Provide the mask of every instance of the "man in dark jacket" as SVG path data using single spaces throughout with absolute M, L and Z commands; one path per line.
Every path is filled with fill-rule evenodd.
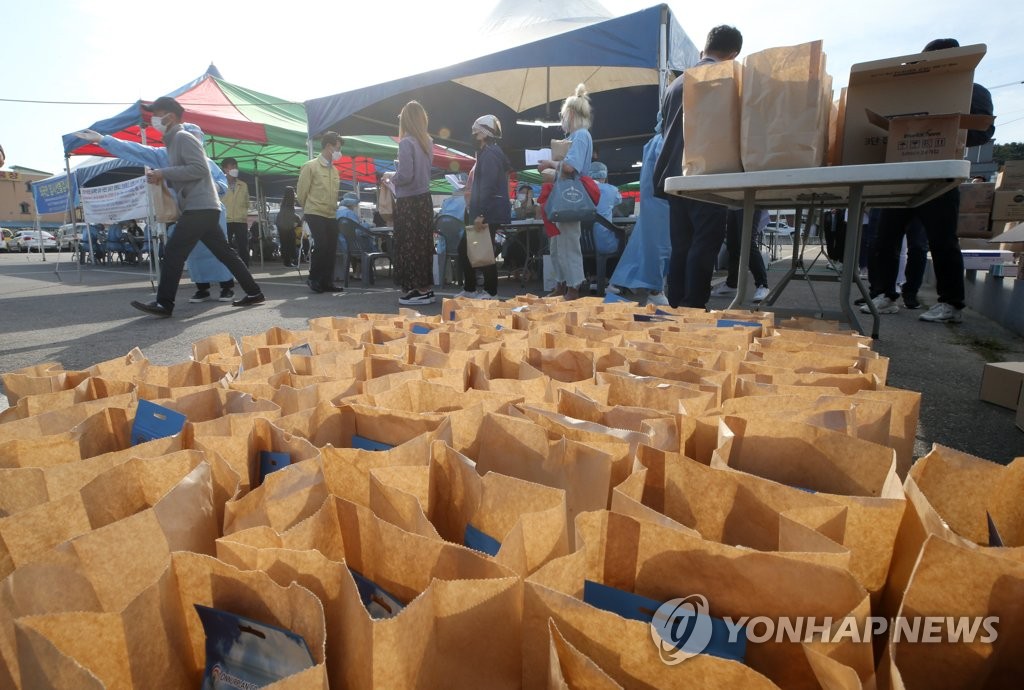
M 684 145 L 682 112 L 683 106 L 683 75 L 676 79 L 667 89 L 661 111 L 662 120 L 665 124 L 664 145 L 655 165 L 654 179 L 655 195 L 668 200 L 670 236 L 672 247 L 665 294 L 671 306 L 705 308 L 710 295 L 714 263 L 725 236 L 727 209 L 722 206 L 666 194 L 664 190 L 665 179 L 682 174 L 682 157 Z M 724 25 L 713 28 L 709 33 L 698 65 L 735 59 L 742 47 L 742 35 L 736 28 Z
M 880 293 L 871 300 L 880 314 L 898 313 L 896 284 L 902 240 L 906 228 L 915 220 L 924 225 L 933 262 L 938 298 L 937 303 L 919 317 L 923 321 L 943 323 L 961 323 L 965 296 L 963 259 L 957 235 L 957 223 L 959 211 L 959 190 L 955 188 L 916 208 L 883 209 L 879 213 L 878 229 L 874 250 L 874 259 L 878 275 Z M 987 89 L 975 83 L 972 90 L 971 114 L 993 115 L 992 96 Z M 990 141 L 995 130 L 994 124 L 983 130 L 968 130 L 966 146 L 978 146 Z M 960 47 L 956 39 L 936 39 L 926 45 L 923 52 Z M 860 310 L 870 313 L 870 305 L 864 305 Z
M 262 292 L 236 251 L 230 247 L 219 226 L 220 203 L 202 144 L 181 126 L 184 109 L 175 99 L 165 96 L 142 108 L 153 113 L 153 127 L 162 132 L 170 164 L 167 168 L 147 171 L 146 175 L 148 184 L 158 185 L 165 182 L 176 192 L 181 213 L 172 236 L 165 247 L 163 264 L 156 300 L 149 303 L 133 301 L 132 306 L 147 313 L 164 318 L 172 315 L 177 291 L 186 258 L 198 242 L 203 242 L 215 257 L 228 268 L 245 292 L 243 297 L 232 302 L 233 306 L 249 306 L 265 301 Z

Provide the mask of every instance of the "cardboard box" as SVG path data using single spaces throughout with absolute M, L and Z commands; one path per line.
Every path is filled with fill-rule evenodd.
M 989 213 L 962 213 L 958 216 L 957 227 L 957 236 L 960 238 L 974 238 L 986 240 L 998 234 L 999 230 L 993 228 L 989 221 Z
M 995 183 L 979 183 L 975 182 L 960 185 L 960 214 L 990 214 L 994 203 Z
M 1017 411 L 1015 422 L 1016 425 L 1019 430 L 1024 431 L 1024 387 L 1022 387 L 1021 396 L 1018 400 Z
M 887 133 L 885 137 L 886 144 L 885 163 L 942 160 L 963 160 L 966 150 L 967 129 L 984 129 L 993 122 L 992 116 L 972 115 L 953 113 L 885 117 L 869 109 L 867 113 L 869 121 L 878 128 Z
M 999 246 L 992 244 L 990 240 L 975 238 L 959 238 L 959 245 L 962 251 L 967 250 L 981 250 L 1002 249 Z
M 965 270 L 982 270 L 987 271 L 991 265 L 996 264 L 1011 263 L 1013 259 L 1011 252 L 999 250 L 993 250 L 962 250 L 963 261 Z
M 998 173 L 995 185 L 996 190 L 1011 191 L 1024 190 L 1024 160 L 1005 161 L 1002 170 Z
M 889 118 L 894 116 L 966 113 L 970 111 L 975 69 L 986 52 L 985 44 L 979 44 L 880 60 L 853 65 L 847 90 L 843 130 L 841 160 L 843 165 L 878 163 L 885 161 L 887 140 L 884 134 L 867 119 L 867 109 Z
M 1020 221 L 1024 220 L 1024 191 L 996 191 L 994 195 L 992 214 L 992 219 L 1002 221 Z
M 986 364 L 983 370 L 979 396 L 981 400 L 1011 409 L 1017 409 L 1022 392 L 1022 384 L 1024 384 L 1024 362 L 999 362 Z

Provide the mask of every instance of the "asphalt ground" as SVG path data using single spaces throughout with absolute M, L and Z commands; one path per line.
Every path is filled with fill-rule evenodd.
M 264 332 L 273 325 L 294 330 L 306 329 L 310 318 L 368 313 L 397 313 L 399 292 L 384 270 L 374 287 L 363 288 L 358 280 L 341 294 L 313 294 L 305 287 L 304 276 L 273 261 L 251 267 L 267 298 L 267 303 L 249 308 L 236 308 L 221 302 L 187 303 L 194 289 L 185 277 L 180 285 L 174 317 L 161 320 L 138 312 L 129 305 L 131 300 L 151 301 L 154 296 L 146 267 L 114 265 L 82 266 L 52 252 L 43 262 L 38 254 L 0 254 L 0 373 L 48 361 L 60 362 L 66 369 L 81 369 L 125 354 L 138 346 L 153 363 L 166 365 L 188 360 L 192 343 L 214 334 L 229 333 L 237 337 Z M 1024 339 L 975 312 L 965 310 L 962 325 L 931 324 L 917 320 L 921 311 L 905 311 L 884 317 L 875 349 L 890 360 L 889 385 L 923 393 L 915 456 L 925 455 L 935 442 L 1003 464 L 1024 453 L 1024 432 L 1015 428 L 1013 411 L 978 400 L 983 365 L 989 361 L 1024 361 Z M 836 284 L 792 282 L 775 306 L 816 310 L 816 299 L 834 310 L 838 292 Z M 521 288 L 519 280 L 499 278 L 500 297 L 543 291 L 537 278 Z M 919 296 L 926 307 L 934 302 L 935 294 L 925 287 Z M 712 297 L 711 308 L 725 308 L 730 299 Z M 785 266 L 776 262 L 769 275 L 776 282 Z M 438 314 L 441 300 L 420 310 L 425 314 Z M 439 297 L 460 291 L 456 285 L 436 290 Z M 725 279 L 720 272 L 714 282 Z

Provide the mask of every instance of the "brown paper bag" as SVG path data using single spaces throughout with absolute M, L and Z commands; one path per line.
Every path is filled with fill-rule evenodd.
M 5 517 L 40 504 L 55 500 L 78 491 L 86 484 L 101 473 L 132 458 L 144 458 L 164 455 L 182 450 L 182 435 L 176 435 L 155 440 L 120 450 L 94 456 L 85 460 L 75 461 L 71 458 L 66 462 L 38 467 L 0 468 L 0 517 Z M 75 455 L 81 456 L 80 449 Z
M 136 389 L 135 383 L 120 381 L 110 381 L 100 378 L 89 377 L 73 388 L 51 393 L 23 396 L 19 398 L 17 404 L 0 413 L 0 424 L 69 407 L 81 403 L 134 393 Z
M 892 630 L 880 674 L 889 671 L 891 689 L 934 688 L 1016 687 L 1024 671 L 1020 619 L 1021 584 L 1024 580 L 1024 563 L 994 555 L 989 551 L 953 544 L 939 536 L 930 536 L 923 546 L 899 612 L 910 630 L 903 630 L 899 641 Z M 923 617 L 937 617 L 939 625 L 918 633 L 932 644 L 915 641 L 913 630 L 914 618 L 921 627 Z M 950 625 L 962 624 L 960 641 L 954 641 Z
M 280 408 L 269 400 L 256 400 L 244 393 L 223 388 L 210 388 L 176 397 L 151 400 L 156 404 L 175 410 L 185 415 L 189 422 L 197 423 L 235 414 L 258 415 L 267 419 L 275 419 L 280 416 Z
M 213 481 L 211 469 L 201 454 L 194 451 L 182 451 L 156 459 L 133 459 L 103 472 L 75 493 L 32 507 L 0 520 L 0 577 L 5 576 L 20 566 L 37 559 L 43 552 L 60 543 L 141 511 L 153 509 L 171 541 L 179 541 L 176 512 L 213 513 Z M 210 520 L 205 537 L 197 533 L 194 526 L 189 526 L 185 543 L 200 546 L 204 540 L 210 543 L 219 535 L 219 528 Z
M 147 184 L 146 188 L 150 206 L 155 220 L 161 223 L 173 223 L 177 221 L 181 213 L 176 198 L 169 189 L 166 182 L 162 181 L 158 184 Z
M 818 167 L 825 163 L 829 119 L 832 97 L 831 77 L 825 72 L 825 58 L 820 40 L 795 46 L 773 48 L 748 55 L 744 60 L 742 80 L 741 153 L 744 171 L 749 171 Z
M 10 406 L 15 406 L 20 398 L 26 396 L 57 392 L 73 388 L 89 376 L 87 372 L 65 371 L 62 364 L 55 362 L 46 362 L 0 375 L 6 397 Z
M 481 550 L 472 535 L 480 532 L 494 541 L 495 552 L 485 551 L 499 563 L 524 576 L 534 571 L 549 560 L 569 553 L 564 492 L 492 472 L 479 476 L 473 462 L 441 441 L 434 441 L 431 451 L 431 461 L 428 467 L 396 466 L 371 470 L 370 507 L 376 515 L 408 531 Z
M 740 153 L 740 88 L 742 68 L 734 59 L 690 68 L 686 70 L 683 85 L 684 132 L 683 175 L 692 175 L 739 172 L 743 171 Z
M 715 405 L 716 393 L 703 390 L 698 386 L 681 382 L 667 382 L 663 379 L 654 377 L 644 377 L 614 370 L 596 374 L 597 382 L 609 385 L 608 404 L 648 408 L 671 413 L 684 412 L 689 415 L 700 415 Z
M 556 410 L 565 416 L 614 428 L 635 431 L 648 436 L 647 444 L 655 448 L 666 450 L 676 450 L 680 448 L 680 431 L 674 415 L 646 408 L 602 405 L 581 393 L 568 390 L 560 390 Z
M 24 467 L 48 467 L 89 458 L 106 453 L 122 450 L 130 446 L 131 419 L 134 415 L 135 397 L 131 394 L 80 404 L 61 410 L 32 417 L 5 425 L 5 429 L 17 427 L 22 436 L 0 443 L 0 465 L 11 468 Z M 56 428 L 70 424 L 85 417 L 69 430 L 48 435 L 36 435 L 51 423 Z M 127 407 L 103 407 L 94 412 L 91 406 L 100 405 L 115 405 L 119 402 Z
M 676 674 L 701 672 L 701 684 L 716 687 L 747 687 L 740 678 L 750 672 L 763 674 L 782 687 L 816 687 L 816 677 L 804 654 L 803 644 L 777 636 L 760 643 L 748 639 L 744 665 L 701 654 L 669 668 L 660 661 L 650 626 L 595 609 L 580 601 L 585 579 L 660 601 L 699 594 L 707 598 L 709 615 L 717 617 L 765 616 L 773 620 L 791 616 L 815 616 L 818 621 L 851 617 L 863 631 L 870 609 L 866 592 L 848 572 L 771 553 L 762 553 L 714 543 L 677 530 L 606 511 L 585 513 L 576 520 L 578 552 L 551 562 L 528 578 L 524 610 L 523 661 L 525 687 L 538 687 L 546 670 L 547 641 L 542 634 L 550 616 L 568 640 L 622 685 L 664 687 L 688 682 L 657 680 L 664 668 Z M 853 668 L 864 683 L 873 682 L 874 664 L 871 642 L 836 639 L 817 647 Z M 587 638 L 591 635 L 604 637 L 617 632 L 615 642 L 606 647 Z M 646 649 L 634 636 L 643 633 Z
M 849 570 L 850 552 L 843 544 L 846 534 L 847 508 L 823 497 L 812 495 L 743 473 L 716 470 L 676 454 L 641 446 L 637 461 L 643 466 L 613 490 L 612 511 L 700 535 L 707 540 L 767 552 L 776 552 L 798 559 Z
M 281 429 L 305 439 L 318 448 L 330 445 L 339 448 L 353 447 L 353 436 L 394 447 L 421 434 L 435 429 L 443 422 L 445 415 L 440 413 L 416 413 L 397 410 L 383 410 L 364 405 L 343 404 L 337 407 L 328 403 L 320 403 L 317 407 L 280 418 L 276 423 Z
M 1020 499 L 1024 486 L 1024 460 L 1018 458 L 1005 467 L 935 443 L 930 452 L 915 463 L 904 483 L 908 504 L 899 531 L 883 603 L 883 610 L 888 616 L 896 614 L 926 539 L 933 536 L 964 548 L 977 549 L 1024 562 L 1024 512 Z M 991 544 L 990 519 L 1002 543 L 1002 547 Z
M 238 343 L 233 336 L 228 333 L 220 333 L 197 341 L 192 344 L 192 359 L 201 363 L 209 357 L 218 357 L 228 359 L 240 357 L 242 353 Z
M 570 644 L 559 631 L 554 621 L 549 619 L 548 625 L 550 638 L 549 647 L 547 690 L 575 690 L 585 688 L 593 690 L 622 690 L 622 686 L 613 680 L 591 660 Z
M 896 536 L 907 503 L 895 471 L 895 457 L 891 449 L 809 425 L 768 419 L 728 417 L 721 420 L 719 447 L 712 456 L 711 467 L 746 472 L 793 488 L 812 491 L 848 508 L 847 535 L 843 542 L 851 551 L 850 571 L 877 600 L 881 595 L 892 559 Z
M 271 401 L 280 408 L 282 416 L 288 415 L 312 408 L 322 403 L 332 403 L 359 393 L 359 381 L 353 377 L 338 380 L 316 383 L 300 388 L 294 388 L 288 385 L 282 385 L 272 394 Z
M 475 461 L 479 473 L 498 472 L 519 479 L 565 490 L 569 524 L 580 512 L 604 508 L 608 505 L 613 471 L 613 457 L 605 451 L 564 438 L 553 440 L 544 428 L 530 421 L 497 414 L 486 414 L 478 427 L 478 438 L 485 439 L 474 452 L 465 448 L 455 448 Z
M 288 454 L 291 464 L 299 463 L 319 456 L 319 450 L 303 437 L 295 435 L 277 426 L 273 422 L 261 417 L 249 417 L 235 414 L 195 425 L 187 425 L 185 435 L 191 434 L 192 447 L 217 456 L 239 476 L 239 491 L 243 494 L 260 483 L 260 453 L 266 451 Z M 213 432 L 225 430 L 228 434 L 218 434 Z
M 304 343 L 313 338 L 313 331 L 295 331 L 275 326 L 260 334 L 242 336 L 240 343 L 242 354 L 259 347 L 292 346 Z
M 16 623 L 21 677 L 25 687 L 147 687 L 164 688 L 199 687 L 205 666 L 205 634 L 193 604 L 200 604 L 243 615 L 267 624 L 291 630 L 305 639 L 315 666 L 266 688 L 327 688 L 324 611 L 313 593 L 298 585 L 278 586 L 264 573 L 239 570 L 208 556 L 177 552 L 159 579 L 121 610 L 108 612 L 69 612 L 19 618 Z
M 230 533 L 256 526 L 266 525 L 278 531 L 285 531 L 316 512 L 328 496 L 335 495 L 366 506 L 370 503 L 370 473 L 374 468 L 412 465 L 425 466 L 429 461 L 432 441 L 439 439 L 451 444 L 451 424 L 445 421 L 436 431 L 424 434 L 384 452 L 327 446 L 322 449 L 320 458 L 292 465 L 267 476 L 263 484 L 243 496 L 237 497 L 225 505 L 224 533 Z
M 327 616 L 330 676 L 334 687 L 387 687 L 518 688 L 522 666 L 519 647 L 522 598 L 521 581 L 510 571 L 471 549 L 406 532 L 376 517 L 370 509 L 333 497 L 316 514 L 281 535 L 263 527 L 229 535 L 218 542 L 218 557 L 244 568 L 262 568 L 281 583 L 296 581 L 314 591 L 323 602 Z M 394 619 L 371 619 L 356 590 L 349 568 L 363 575 L 406 606 Z

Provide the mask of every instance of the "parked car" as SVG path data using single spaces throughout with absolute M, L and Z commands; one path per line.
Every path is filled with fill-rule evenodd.
M 62 251 L 70 251 L 74 249 L 82 238 L 84 232 L 88 226 L 87 223 L 63 224 L 56 232 L 56 239 Z
M 12 250 L 10 243 L 14 237 L 14 232 L 7 228 L 0 228 L 0 252 L 7 252 Z
M 57 250 L 57 242 L 55 236 L 48 231 L 22 230 L 15 234 L 12 242 L 12 246 L 17 247 L 18 251 L 23 252 L 40 251 L 40 235 L 42 238 L 42 249 L 45 251 Z

